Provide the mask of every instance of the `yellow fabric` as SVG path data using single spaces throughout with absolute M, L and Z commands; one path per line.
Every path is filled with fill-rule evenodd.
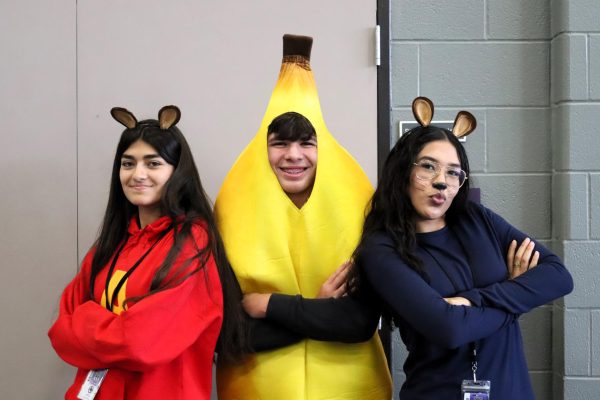
M 340 264 L 349 259 L 360 237 L 365 209 L 374 188 L 356 161 L 335 141 L 325 125 L 312 72 L 295 63 L 284 62 L 275 88 L 258 133 L 241 154 L 225 179 L 215 204 L 216 217 L 229 258 L 244 292 L 299 294 L 309 298 L 315 297 L 321 285 Z M 358 344 L 347 344 L 306 340 L 285 348 L 253 355 L 240 365 L 218 368 L 218 395 L 221 400 L 246 399 L 270 399 L 303 400 L 336 399 L 387 400 L 391 399 L 391 381 L 379 337 L 375 335 L 370 341 Z M 267 160 L 267 127 L 276 116 L 289 111 L 300 112 L 312 122 L 317 132 L 317 167 L 315 183 L 310 198 L 299 210 L 283 191 Z
M 113 313 L 120 315 L 123 311 L 127 309 L 127 305 L 125 304 L 126 296 L 127 284 L 128 280 L 125 281 L 117 295 L 117 304 L 113 304 Z M 121 279 L 125 276 L 126 272 L 121 270 L 115 270 L 109 282 L 108 294 L 111 299 L 117 286 Z M 106 292 L 103 290 L 100 304 L 105 309 L 107 305 L 106 300 Z

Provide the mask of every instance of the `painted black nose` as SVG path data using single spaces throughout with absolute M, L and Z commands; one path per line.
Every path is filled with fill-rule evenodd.
M 432 184 L 433 188 L 439 190 L 443 190 L 447 189 L 447 184 L 443 182 L 436 182 Z

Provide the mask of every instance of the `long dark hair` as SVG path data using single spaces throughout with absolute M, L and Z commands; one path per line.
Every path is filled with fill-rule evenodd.
M 164 160 L 175 168 L 166 184 L 160 202 L 162 214 L 171 218 L 169 229 L 173 231 L 173 245 L 162 264 L 155 273 L 149 291 L 144 297 L 169 288 L 198 271 L 203 270 L 211 254 L 217 266 L 223 292 L 223 300 L 224 316 L 218 346 L 219 356 L 228 359 L 235 359 L 246 350 L 245 320 L 241 306 L 242 292 L 226 257 L 223 244 L 215 223 L 210 202 L 204 190 L 189 146 L 180 130 L 175 126 L 165 129 L 161 129 L 157 120 L 149 119 L 137 123 L 135 127 L 126 129 L 122 134 L 118 144 L 113 163 L 108 203 L 98 237 L 94 244 L 95 252 L 92 261 L 90 283 L 90 295 L 93 299 L 95 279 L 99 272 L 106 266 L 121 244 L 126 241 L 128 233 L 128 225 L 132 217 L 137 214 L 137 207 L 130 203 L 126 198 L 121 185 L 119 175 L 122 155 L 134 142 L 141 140 L 153 147 Z M 185 269 L 191 262 L 198 260 L 198 267 L 182 277 L 178 270 L 173 276 L 180 278 L 175 282 L 166 279 L 185 241 L 191 239 L 191 227 L 200 220 L 205 225 L 208 237 L 208 242 L 205 248 L 199 249 L 197 255 L 181 268 Z
M 354 253 L 354 258 L 357 260 L 367 239 L 376 232 L 385 232 L 392 240 L 398 253 L 406 264 L 427 279 L 424 273 L 422 262 L 415 254 L 416 246 L 416 231 L 415 220 L 416 212 L 412 204 L 409 194 L 410 177 L 416 157 L 427 144 L 434 141 L 449 141 L 456 150 L 462 169 L 469 175 L 469 165 L 465 150 L 453 133 L 445 129 L 433 126 L 424 127 L 420 126 L 409 131 L 402 136 L 391 150 L 384 164 L 378 184 L 370 203 L 370 207 L 366 216 L 360 241 Z M 469 187 L 468 178 L 457 193 L 445 215 L 447 224 L 452 225 L 467 207 Z M 360 279 L 359 268 L 353 268 L 349 274 L 348 284 L 351 291 L 356 290 Z

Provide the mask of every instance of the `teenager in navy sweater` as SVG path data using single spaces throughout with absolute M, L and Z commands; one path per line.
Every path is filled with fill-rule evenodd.
M 413 104 L 413 113 L 421 125 L 403 135 L 388 156 L 366 220 L 360 244 L 355 253 L 355 264 L 351 280 L 352 286 L 368 282 L 381 301 L 385 313 L 392 318 L 409 353 L 403 368 L 407 378 L 400 391 L 400 400 L 439 399 L 462 399 L 461 386 L 463 380 L 473 379 L 473 367 L 476 360 L 477 379 L 491 381 L 491 400 L 534 399 L 528 372 L 519 325 L 520 315 L 570 293 L 573 287 L 572 278 L 558 257 L 549 250 L 514 227 L 494 212 L 467 199 L 469 166 L 465 150 L 456 137 L 472 132 L 476 124 L 474 117 L 465 111 L 458 114 L 453 132 L 429 125 L 433 114 L 433 104 L 427 98 L 417 98 Z

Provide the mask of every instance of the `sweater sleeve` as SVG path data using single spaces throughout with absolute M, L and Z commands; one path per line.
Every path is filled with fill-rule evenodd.
M 373 288 L 395 313 L 419 333 L 432 343 L 447 348 L 454 348 L 487 337 L 515 320 L 515 316 L 495 308 L 455 306 L 448 304 L 439 293 L 428 284 L 419 274 L 404 263 L 394 248 L 390 239 L 382 234 L 372 237 L 360 253 L 357 261 Z
M 373 304 L 363 295 L 349 295 L 338 298 L 312 299 L 305 298 L 300 295 L 294 295 L 273 294 L 270 299 L 267 310 L 267 319 L 278 323 L 295 333 L 311 339 L 325 341 L 335 341 L 349 343 L 363 342 L 371 338 L 375 332 L 380 316 L 379 308 Z
M 538 265 L 514 279 L 507 279 L 503 281 L 491 284 L 482 288 L 477 288 L 458 294 L 468 299 L 474 304 L 499 308 L 509 313 L 522 314 L 570 293 L 573 289 L 573 280 L 560 258 L 534 239 L 535 245 L 534 251 L 539 251 L 540 255 Z M 501 217 L 489 210 L 484 208 L 484 214 L 490 222 L 496 234 L 499 246 L 506 260 L 508 248 L 512 240 L 516 240 L 519 245 L 528 236 L 511 225 Z
M 86 255 L 82 263 L 81 270 L 67 286 L 64 290 L 61 297 L 58 317 L 50 329 L 48 333 L 51 343 L 58 355 L 66 362 L 77 367 L 88 369 L 102 369 L 106 366 L 98 360 L 84 348 L 70 328 L 70 317 L 77 308 L 90 299 L 89 290 L 89 275 L 91 260 L 93 255 L 93 251 L 89 251 Z
M 85 295 L 86 282 L 84 273 L 80 273 L 65 290 L 62 297 L 58 319 L 50 329 L 49 334 L 52 344 L 59 356 L 74 366 L 87 369 L 117 368 L 135 371 L 143 371 L 156 365 L 168 362 L 175 358 L 194 343 L 207 330 L 218 332 L 222 317 L 221 288 L 214 260 L 210 257 L 204 268 L 191 276 L 179 285 L 159 292 L 144 298 L 128 309 L 117 315 L 109 311 Z
M 288 346 L 298 342 L 306 337 L 293 332 L 278 323 L 262 318 L 249 318 L 249 340 L 251 351 L 258 352 L 272 350 Z

